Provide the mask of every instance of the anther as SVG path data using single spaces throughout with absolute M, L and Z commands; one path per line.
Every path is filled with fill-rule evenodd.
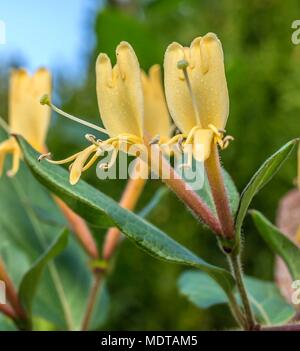
M 96 139 L 96 137 L 94 135 L 90 134 L 85 134 L 86 141 L 87 139 L 88 141 L 96 146 L 99 146 L 100 142 L 101 144 L 101 139 Z
M 152 139 L 150 140 L 149 145 L 158 144 L 160 140 L 160 135 L 159 134 L 157 135 Z
M 39 162 L 45 159 L 50 159 L 51 157 L 51 152 L 47 152 L 49 153 L 41 154 L 38 158 L 38 162 Z

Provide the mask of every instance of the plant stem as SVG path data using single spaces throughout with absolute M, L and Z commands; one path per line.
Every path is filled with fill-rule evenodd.
M 60 208 L 63 214 L 67 220 L 72 230 L 76 236 L 82 246 L 87 253 L 91 258 L 96 259 L 99 257 L 97 246 L 95 241 L 85 221 L 72 210 L 58 197 L 54 196 L 55 201 Z
M 206 204 L 190 186 L 178 175 L 174 169 L 161 153 L 158 147 L 156 149 L 152 144 L 151 153 L 152 151 L 151 160 L 151 169 L 156 172 L 164 183 L 176 194 L 179 199 L 183 201 L 186 206 L 190 208 L 197 218 L 202 220 L 205 224 L 209 226 L 214 233 L 221 235 L 222 231 L 219 220 L 215 216 Z
M 120 206 L 129 210 L 133 210 L 134 209 L 146 183 L 146 179 L 138 178 L 130 178 L 127 183 L 126 187 L 122 195 L 120 202 Z M 87 308 L 84 317 L 82 325 L 82 330 L 88 330 L 94 307 L 97 300 L 97 296 L 103 280 L 107 273 L 106 269 L 101 270 L 100 272 L 96 269 L 94 272 L 94 283 L 91 289 L 89 298 L 88 299 Z M 117 228 L 113 227 L 108 230 L 106 234 L 103 247 L 102 254 L 103 259 L 107 262 L 109 262 L 115 253 L 118 246 L 120 242 L 121 236 L 121 231 Z
M 93 313 L 93 310 L 96 304 L 97 300 L 98 293 L 101 286 L 103 276 L 104 276 L 103 272 L 95 271 L 94 274 L 94 280 L 93 285 L 91 289 L 90 294 L 88 299 L 86 311 L 83 319 L 81 331 L 86 331 L 88 330 Z
M 239 325 L 239 326 L 244 328 L 245 326 L 245 322 L 246 322 L 243 314 L 238 304 L 234 295 L 235 294 L 231 294 L 229 297 L 229 306 L 232 313 L 236 321 Z
M 236 281 L 237 287 L 238 290 L 241 298 L 244 309 L 245 316 L 246 322 L 244 329 L 249 330 L 255 330 L 257 327 L 252 310 L 249 300 L 246 288 L 245 287 L 242 271 L 241 265 L 240 258 L 239 256 L 233 253 L 228 255 L 228 258 L 231 265 L 232 271 Z
M 219 220 L 221 224 L 222 229 L 222 233 L 225 237 L 229 239 L 233 239 L 234 235 L 234 222 L 232 214 L 230 208 L 229 202 L 224 183 L 218 150 L 217 145 L 213 144 L 210 156 L 205 163 L 206 171 L 210 185 Z
M 18 319 L 18 316 L 15 311 L 11 306 L 6 304 L 7 305 L 4 305 L 0 304 L 0 312 L 2 313 L 11 319 L 16 320 Z
M 0 259 L 0 279 L 5 283 L 7 298 L 11 305 L 14 312 L 20 320 L 21 319 L 26 319 L 25 312 L 22 307 L 16 290 L 13 283 L 6 270 L 5 265 L 1 258 Z

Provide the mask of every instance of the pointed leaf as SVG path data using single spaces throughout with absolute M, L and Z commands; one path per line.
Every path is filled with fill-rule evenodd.
M 275 284 L 271 282 L 262 281 L 258 279 L 250 277 L 245 277 L 245 283 L 253 310 L 258 320 L 262 323 L 268 325 L 281 324 L 287 322 L 294 316 L 295 312 L 292 306 L 287 303 L 281 295 Z M 218 304 L 223 304 L 227 302 L 226 296 L 217 284 L 208 276 L 202 272 L 192 271 L 186 271 L 179 277 L 178 285 L 180 292 L 189 299 L 192 303 L 201 308 L 206 308 Z M 236 294 L 237 298 L 240 304 L 237 292 Z
M 32 304 L 33 300 L 37 290 L 40 279 L 44 269 L 51 260 L 62 252 L 67 245 L 68 239 L 68 231 L 64 230 L 55 240 L 41 257 L 38 258 L 38 259 L 24 276 L 21 282 L 19 290 L 19 294 L 22 304 L 27 312 L 31 318 Z
M 272 178 L 278 171 L 287 158 L 289 157 L 296 143 L 298 143 L 298 139 L 294 139 L 289 142 L 282 147 L 265 161 L 259 169 L 254 175 L 244 190 L 241 196 L 239 207 L 236 219 L 236 238 L 237 248 L 240 244 L 241 228 L 249 206 L 253 198 Z
M 300 251 L 298 247 L 286 236 L 265 217 L 258 211 L 254 210 L 250 212 L 257 228 L 261 236 L 267 244 L 272 251 L 283 259 L 286 264 L 293 279 L 294 280 L 300 280 Z

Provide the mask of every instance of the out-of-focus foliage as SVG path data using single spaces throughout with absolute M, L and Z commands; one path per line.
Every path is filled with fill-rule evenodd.
M 99 123 L 99 115 L 96 99 L 94 66 L 96 57 L 100 51 L 108 53 L 114 62 L 114 49 L 121 40 L 127 40 L 134 46 L 143 69 L 147 69 L 154 63 L 162 63 L 166 46 L 174 40 L 188 45 L 193 38 L 211 31 L 217 33 L 223 44 L 230 97 L 230 114 L 226 131 L 235 137 L 235 141 L 222 154 L 223 164 L 241 190 L 265 158 L 287 141 L 299 135 L 300 91 L 300 47 L 291 43 L 291 24 L 300 12 L 299 0 L 254 0 L 250 2 L 229 0 L 150 0 L 136 1 L 127 6 L 119 6 L 117 1 L 112 1 L 97 14 L 93 30 L 96 37 L 95 49 L 91 56 L 86 80 L 76 89 L 66 83 L 56 88 L 67 111 Z M 108 283 L 112 301 L 111 315 L 106 327 L 112 329 L 213 329 L 234 325 L 226 307 L 220 306 L 200 311 L 178 294 L 176 282 L 182 268 L 159 262 L 145 255 L 130 243 L 125 240 L 115 262 L 115 266 Z M 214 237 L 202 227 L 171 193 L 162 199 L 159 205 L 151 214 L 150 220 L 177 240 L 191 248 L 203 258 L 214 264 L 224 265 L 225 261 L 218 252 Z M 264 279 L 273 279 L 273 257 L 248 219 L 244 231 L 247 244 L 244 256 L 246 273 Z M 254 199 L 253 206 L 265 213 L 267 217 L 273 219 L 280 197 L 291 188 L 296 169 L 294 161 L 290 160 L 267 187 Z M 49 137 L 49 147 L 57 158 L 69 155 L 86 143 L 83 136 L 86 130 L 65 120 L 56 119 Z M 125 181 L 99 181 L 92 170 L 85 175 L 86 180 L 115 198 L 120 196 Z M 150 181 L 137 208 L 142 208 L 150 199 L 160 182 Z M 1 114 L 5 113 L 6 102 L 1 89 Z

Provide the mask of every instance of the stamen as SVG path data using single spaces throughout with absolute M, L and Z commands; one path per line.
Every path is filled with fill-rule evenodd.
M 186 139 L 185 144 L 189 144 L 192 143 L 192 140 L 196 131 L 199 129 L 202 129 L 198 126 L 196 126 L 192 128 L 189 133 Z
M 99 154 L 98 156 L 97 151 L 83 168 L 82 167 L 82 172 L 83 172 L 90 168 L 95 162 L 99 157 Z
M 150 140 L 149 145 L 158 144 L 160 140 L 160 135 L 159 134 L 157 135 L 152 139 Z
M 117 158 L 118 153 L 118 149 L 114 148 L 112 154 L 111 159 L 109 163 L 103 163 L 99 165 L 101 166 L 98 166 L 102 169 L 107 170 L 112 167 L 115 163 Z
M 80 124 L 84 125 L 88 127 L 96 130 L 102 133 L 109 134 L 107 130 L 96 125 L 69 114 L 63 111 L 54 105 L 50 100 L 48 95 L 44 95 L 40 100 L 40 103 L 43 105 L 47 105 L 53 109 L 53 110 L 59 114 Z
M 221 130 L 217 129 L 216 126 L 212 125 L 214 124 L 209 124 L 208 127 L 219 137 L 223 136 L 220 134 L 223 134 Z
M 169 141 L 165 143 L 165 145 L 169 145 L 177 143 L 179 139 L 183 139 L 182 140 L 186 137 L 184 134 L 178 134 L 174 136 L 169 140 Z
M 196 99 L 193 93 L 191 83 L 188 75 L 187 68 L 189 65 L 188 61 L 184 59 L 178 61 L 177 66 L 179 70 L 180 68 L 183 72 L 185 80 L 187 84 L 188 90 L 191 98 L 194 111 L 196 116 L 197 124 L 197 125 L 201 127 L 201 125 L 200 118 L 197 106 Z
M 229 135 L 227 136 L 223 139 L 223 149 L 225 149 L 229 146 L 230 142 L 231 141 L 235 140 L 233 139 L 235 138 Z
M 51 159 L 51 153 L 41 154 L 38 159 L 38 161 L 40 161 L 44 159 L 48 162 L 54 164 L 64 164 L 72 161 L 77 158 L 77 156 L 82 152 L 79 152 L 65 159 L 61 160 L 55 161 Z
M 182 163 L 184 164 L 179 165 L 179 169 L 186 168 L 191 168 L 192 166 L 192 153 L 190 149 L 187 154 L 188 156 L 188 158 L 187 163 Z
M 85 137 L 88 141 L 96 146 L 100 146 L 98 145 L 103 141 L 100 139 L 96 139 L 96 137 L 94 135 L 90 134 L 85 134 Z
M 51 152 L 47 152 L 49 153 L 41 154 L 38 158 L 38 162 L 39 162 L 45 159 L 50 159 L 51 157 Z

